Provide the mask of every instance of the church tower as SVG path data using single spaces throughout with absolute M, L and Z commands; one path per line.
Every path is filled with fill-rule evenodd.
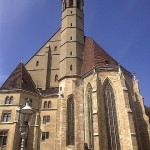
M 61 35 L 61 39 L 60 58 L 60 79 L 64 78 L 65 77 L 74 77 L 80 75 L 81 66 L 82 64 L 82 60 L 84 45 L 84 23 L 83 4 L 83 0 L 62 0 L 62 18 Z
M 58 102 L 57 125 L 57 136 L 56 149 L 66 150 L 67 149 L 83 149 L 84 143 L 84 139 L 83 134 L 84 136 L 83 125 L 83 93 L 80 76 L 81 74 L 82 61 L 83 57 L 84 43 L 84 23 L 83 4 L 83 0 L 62 0 L 62 16 L 61 35 L 60 58 L 60 62 L 59 85 L 59 98 Z

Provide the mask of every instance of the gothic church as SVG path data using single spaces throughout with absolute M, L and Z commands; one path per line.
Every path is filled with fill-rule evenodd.
M 83 10 L 84 4 L 83 0 L 62 0 L 62 20 L 60 29 L 48 40 L 26 64 L 20 63 L 0 88 L 0 150 L 19 150 L 21 138 L 20 135 L 17 110 L 23 107 L 27 99 L 30 100 L 30 105 L 36 110 L 36 114 L 34 120 L 27 137 L 25 146 L 25 150 L 150 150 L 150 113 L 149 108 L 145 107 L 143 101 L 136 76 L 131 73 L 122 66 L 115 60 L 100 46 L 92 39 L 84 34 L 84 14 Z

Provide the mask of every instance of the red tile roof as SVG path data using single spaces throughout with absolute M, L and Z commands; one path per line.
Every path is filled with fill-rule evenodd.
M 31 77 L 27 71 L 24 65 L 22 64 L 24 63 L 19 63 L 19 64 L 16 68 L 11 74 L 1 87 L 0 90 L 17 90 L 19 89 L 31 92 L 38 94 L 38 92 L 34 83 Z
M 81 71 L 82 74 L 85 74 L 90 71 L 94 68 L 100 69 L 101 68 L 116 68 L 118 65 L 118 63 L 102 48 L 92 39 L 88 37 L 86 37 L 85 40 L 85 46 L 83 56 L 83 63 Z

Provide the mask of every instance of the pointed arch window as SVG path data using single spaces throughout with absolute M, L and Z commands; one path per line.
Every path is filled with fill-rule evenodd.
M 36 66 L 39 66 L 39 61 L 36 61 Z
M 67 146 L 70 145 L 74 145 L 75 143 L 74 127 L 74 102 L 73 97 L 70 97 L 67 101 L 67 131 L 66 135 L 67 137 L 66 138 Z
M 8 95 L 5 99 L 5 104 L 9 104 L 10 100 Z
M 88 119 L 89 133 L 89 146 L 90 150 L 94 150 L 94 146 L 93 131 L 93 110 L 92 106 L 93 108 L 92 103 L 92 87 L 89 83 L 88 85 L 87 97 L 88 111 Z
M 108 81 L 107 81 L 104 88 L 104 99 L 105 109 L 106 121 L 107 133 L 108 145 L 108 149 L 115 150 L 120 150 L 120 143 L 118 131 L 117 113 L 116 110 L 115 97 L 112 87 Z

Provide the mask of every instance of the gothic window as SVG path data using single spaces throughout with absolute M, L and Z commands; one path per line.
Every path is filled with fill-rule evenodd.
M 55 82 L 58 82 L 58 75 L 55 75 Z
M 8 131 L 0 131 L 0 147 L 5 146 L 7 141 Z
M 11 112 L 9 111 L 4 111 L 2 114 L 2 122 L 10 122 L 11 118 Z
M 42 132 L 42 139 L 43 141 L 49 138 L 49 132 Z
M 70 145 L 74 145 L 75 141 L 74 130 L 74 102 L 73 97 L 70 97 L 67 101 L 67 134 L 65 135 L 67 135 L 66 139 L 67 143 L 65 144 Z
M 68 7 L 67 6 L 66 0 L 64 0 L 63 6 L 63 10 L 64 10 Z
M 36 66 L 39 66 L 39 61 L 36 61 Z
M 94 146 L 93 131 L 93 116 L 92 101 L 92 88 L 90 84 L 88 86 L 87 100 L 88 106 L 88 119 L 89 133 L 89 146 L 91 150 L 94 150 Z
M 115 150 L 120 150 L 120 144 L 118 130 L 117 114 L 116 110 L 115 97 L 113 90 L 109 82 L 107 81 L 104 88 L 104 98 L 105 110 L 106 120 L 107 134 L 108 138 L 107 136 L 108 142 L 108 149 Z
M 70 0 L 69 2 L 69 6 L 72 7 L 73 7 L 73 0 Z
M 48 104 L 48 108 L 51 108 L 51 101 L 49 101 Z
M 47 108 L 48 107 L 47 102 L 46 100 L 44 103 L 44 104 L 43 108 Z

